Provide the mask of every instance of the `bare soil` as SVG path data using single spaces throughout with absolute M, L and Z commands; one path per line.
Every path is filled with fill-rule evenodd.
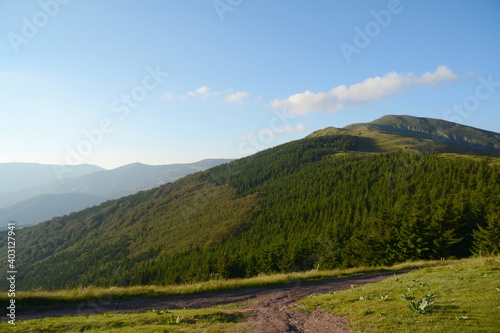
M 233 291 L 217 292 L 180 296 L 173 296 L 149 299 L 137 298 L 122 300 L 103 299 L 88 301 L 77 306 L 64 309 L 37 311 L 26 311 L 18 314 L 18 319 L 24 319 L 110 312 L 118 313 L 139 312 L 154 309 L 165 309 L 200 308 L 237 303 L 245 303 L 238 307 L 237 311 L 249 314 L 248 320 L 250 324 L 247 332 L 271 333 L 280 332 L 314 332 L 319 333 L 350 332 L 346 319 L 317 309 L 311 312 L 304 312 L 294 309 L 300 299 L 313 294 L 320 294 L 350 288 L 352 284 L 359 285 L 376 282 L 398 274 L 405 273 L 409 270 L 403 270 L 361 275 L 353 275 L 348 277 L 327 279 L 313 282 L 300 282 L 279 286 L 245 289 Z

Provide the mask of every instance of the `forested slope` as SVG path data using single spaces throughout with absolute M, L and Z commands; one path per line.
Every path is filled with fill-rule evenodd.
M 365 148 L 378 146 L 370 138 L 342 133 L 334 135 L 318 135 L 289 143 L 184 178 L 174 183 L 116 200 L 35 226 L 18 231 L 18 285 L 24 289 L 41 287 L 50 289 L 83 285 L 115 285 L 183 283 L 223 277 L 242 277 L 265 273 L 366 265 L 388 264 L 413 259 L 430 259 L 468 256 L 475 252 L 498 252 L 500 169 L 485 162 L 464 158 L 443 158 L 441 154 L 411 151 L 375 152 Z M 1 236 L 1 245 L 4 250 L 6 237 Z

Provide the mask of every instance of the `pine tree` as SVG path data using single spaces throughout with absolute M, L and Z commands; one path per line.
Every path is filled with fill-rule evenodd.
M 449 203 L 444 203 L 437 206 L 434 210 L 429 229 L 433 235 L 431 253 L 432 258 L 437 259 L 450 257 L 452 252 L 452 246 L 463 240 L 463 237 L 459 236 L 457 231 L 461 226 L 458 221 L 457 213 L 453 211 L 452 205 Z
M 493 205 L 486 217 L 486 222 L 484 226 L 478 226 L 478 229 L 473 232 L 474 241 L 473 248 L 473 253 L 481 255 L 498 254 L 500 251 L 500 205 Z
M 413 208 L 407 220 L 402 222 L 398 235 L 399 241 L 397 245 L 400 251 L 402 258 L 407 260 L 424 259 L 429 258 L 429 255 L 432 235 L 429 229 L 427 212 L 425 206 L 419 197 L 416 205 Z

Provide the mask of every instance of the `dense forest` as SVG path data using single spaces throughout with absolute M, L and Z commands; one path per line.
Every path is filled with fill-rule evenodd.
M 499 252 L 500 232 L 500 167 L 463 156 L 451 157 L 436 153 L 405 151 L 380 153 L 362 152 L 366 141 L 357 136 L 341 134 L 311 137 L 282 145 L 184 178 L 176 182 L 106 203 L 18 231 L 19 285 L 22 289 L 40 288 L 55 289 L 63 287 L 185 283 L 220 278 L 248 277 L 263 273 L 285 272 L 366 265 L 384 265 L 410 260 L 462 257 Z M 6 237 L 1 236 L 1 245 L 4 249 Z

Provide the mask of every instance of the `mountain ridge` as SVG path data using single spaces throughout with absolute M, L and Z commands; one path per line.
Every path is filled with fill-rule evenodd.
M 351 130 L 377 130 L 383 132 L 413 136 L 417 138 L 429 139 L 442 143 L 493 152 L 500 153 L 500 134 L 495 132 L 489 131 L 434 118 L 416 117 L 404 115 L 387 115 L 368 123 L 358 123 L 345 126 L 344 129 Z
M 169 184 L 110 201 L 18 231 L 18 237 L 23 246 L 19 250 L 19 270 L 25 272 L 18 283 L 26 288 L 55 288 L 93 285 L 97 286 L 183 283 L 222 278 L 247 277 L 265 273 L 300 271 L 315 268 L 332 268 L 368 265 L 383 265 L 409 260 L 448 257 L 465 257 L 473 253 L 493 251 L 500 204 L 500 168 L 488 162 L 498 158 L 491 154 L 486 160 L 462 153 L 462 158 L 430 152 L 426 148 L 446 148 L 451 146 L 439 144 L 431 145 L 431 140 L 380 132 L 328 128 L 316 132 L 305 138 L 267 149 L 256 154 L 189 175 Z M 5 237 L 0 237 L 0 247 L 5 248 Z M 412 149 L 404 149 L 412 143 Z

